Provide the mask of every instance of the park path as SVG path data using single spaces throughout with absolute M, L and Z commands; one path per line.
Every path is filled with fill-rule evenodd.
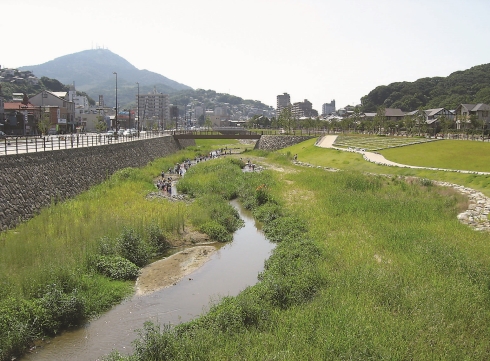
M 439 171 L 445 171 L 463 173 L 483 175 L 490 175 L 490 172 L 482 172 L 463 170 L 459 170 L 440 168 L 417 166 L 402 164 L 398 163 L 388 160 L 382 155 L 374 152 L 370 152 L 362 150 L 350 150 L 343 148 L 333 146 L 338 135 L 326 135 L 318 141 L 316 145 L 323 148 L 330 148 L 345 151 L 353 152 L 357 153 L 362 154 L 365 160 L 379 165 L 399 167 L 405 168 L 424 169 Z

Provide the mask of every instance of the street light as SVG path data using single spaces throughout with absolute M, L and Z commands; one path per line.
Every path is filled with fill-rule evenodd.
M 118 89 L 117 84 L 117 72 L 114 72 L 112 73 L 116 75 L 116 81 L 115 85 L 116 85 L 115 89 L 116 101 L 116 107 L 115 124 L 115 129 L 117 133 L 118 117 L 118 97 L 117 93 Z
M 138 88 L 137 103 L 137 109 L 138 119 L 137 128 L 138 134 L 139 136 L 140 128 L 140 109 L 139 102 L 140 98 L 139 91 L 139 82 L 136 82 Z

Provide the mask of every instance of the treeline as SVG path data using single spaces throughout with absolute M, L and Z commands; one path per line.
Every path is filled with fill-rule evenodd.
M 361 99 L 362 107 L 362 112 L 375 112 L 379 106 L 384 106 L 387 108 L 399 108 L 404 111 L 411 111 L 419 108 L 430 109 L 439 108 L 454 109 L 460 104 L 483 103 L 490 104 L 490 64 L 484 64 L 462 71 L 458 71 L 451 74 L 447 77 L 442 77 L 422 78 L 412 82 L 397 82 L 377 87 Z

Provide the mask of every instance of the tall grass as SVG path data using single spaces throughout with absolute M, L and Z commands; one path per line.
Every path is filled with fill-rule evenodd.
M 473 231 L 456 220 L 459 204 L 466 200 L 459 194 L 433 186 L 430 182 L 402 180 L 396 177 L 365 176 L 357 172 L 342 172 L 332 173 L 312 168 L 299 168 L 292 172 L 270 174 L 276 180 L 269 188 L 278 212 L 266 225 L 280 224 L 272 232 L 280 241 L 258 285 L 249 288 L 235 298 L 227 298 L 199 320 L 171 329 L 162 329 L 148 324 L 135 344 L 136 353 L 130 360 L 160 359 L 319 360 L 329 359 L 452 360 L 485 360 L 489 358 L 490 291 L 488 285 L 490 273 L 490 234 Z M 111 355 L 109 359 L 122 359 L 116 355 Z M 289 218 L 289 222 L 277 221 Z
M 137 267 L 146 264 L 153 253 L 161 251 L 166 245 L 165 239 L 169 237 L 180 237 L 183 229 L 193 221 L 189 216 L 190 207 L 183 203 L 175 203 L 157 199 L 146 199 L 149 192 L 156 191 L 154 180 L 162 171 L 172 167 L 177 163 L 201 153 L 206 154 L 210 148 L 197 146 L 165 158 L 159 159 L 140 169 L 124 169 L 117 172 L 105 182 L 74 198 L 63 202 L 53 201 L 51 206 L 41 211 L 39 215 L 11 230 L 0 234 L 0 360 L 6 360 L 21 353 L 35 337 L 55 334 L 72 325 L 76 325 L 86 318 L 99 313 L 121 300 L 131 292 L 133 283 L 119 280 L 132 279 L 137 273 Z M 192 205 L 193 210 L 210 218 L 207 206 Z

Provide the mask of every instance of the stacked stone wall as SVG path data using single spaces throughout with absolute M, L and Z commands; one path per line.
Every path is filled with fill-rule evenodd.
M 313 136 L 296 136 L 274 135 L 262 135 L 260 139 L 257 142 L 254 149 L 260 149 L 264 150 L 273 151 L 285 148 L 304 141 L 314 138 Z
M 103 181 L 118 170 L 129 167 L 139 167 L 144 166 L 154 159 L 172 154 L 184 147 L 196 144 L 194 140 L 187 141 L 183 144 L 175 141 L 172 136 L 131 142 L 73 149 L 5 156 L 0 158 L 0 229 L 5 230 L 13 227 L 19 223 L 32 217 L 52 202 L 72 197 Z

